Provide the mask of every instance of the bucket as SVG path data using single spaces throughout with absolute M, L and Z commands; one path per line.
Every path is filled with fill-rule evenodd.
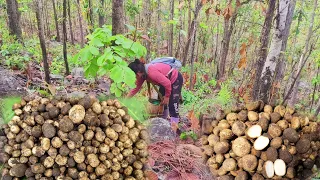
M 151 118 L 152 117 L 158 117 L 163 115 L 164 108 L 163 105 L 162 106 L 160 100 L 156 99 L 150 99 L 148 104 L 147 107 L 147 111 Z

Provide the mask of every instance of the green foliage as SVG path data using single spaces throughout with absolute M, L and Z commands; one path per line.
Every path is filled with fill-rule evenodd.
M 190 130 L 191 131 L 186 131 L 181 133 L 180 135 L 180 139 L 185 140 L 189 137 L 193 139 L 193 140 L 197 140 L 198 139 L 197 135 L 194 131 Z
M 7 97 L 1 100 L 0 101 L 0 115 L 4 122 L 3 123 L 7 124 L 12 118 L 14 115 L 14 110 L 13 112 L 12 107 L 15 103 L 19 103 L 21 100 L 21 98 L 19 97 Z M 2 123 L 1 121 L 0 124 Z
M 139 43 L 140 42 L 135 42 L 127 38 L 122 35 L 112 35 L 111 28 L 106 26 L 101 27 L 103 28 L 98 28 L 91 34 L 87 36 L 89 40 L 88 44 L 82 49 L 81 49 L 79 53 L 74 56 L 73 61 L 74 62 L 78 61 L 85 66 L 85 75 L 88 77 L 95 77 L 100 76 L 109 75 L 113 82 L 111 85 L 111 92 L 114 93 L 118 98 L 129 88 L 135 88 L 135 73 L 129 68 L 127 62 L 124 60 L 139 58 L 146 54 L 146 48 Z
M 38 41 L 32 39 L 24 41 L 24 45 L 19 42 L 14 40 L 12 36 L 4 36 L 4 42 L 2 46 L 0 48 L 0 54 L 3 58 L 4 56 L 5 65 L 12 68 L 13 67 L 20 69 L 25 69 L 27 63 L 32 60 L 35 59 L 40 59 L 41 55 L 40 54 L 39 48 L 40 48 Z

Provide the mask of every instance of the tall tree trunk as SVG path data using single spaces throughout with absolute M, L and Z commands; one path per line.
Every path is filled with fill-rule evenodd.
M 315 117 L 317 117 L 320 112 L 320 102 L 319 105 L 314 114 Z
M 42 27 L 43 27 L 42 24 L 43 24 L 42 21 L 40 14 L 40 10 L 42 5 L 40 0 L 38 0 L 34 2 L 34 4 L 36 8 L 35 13 L 36 11 L 36 17 L 38 28 L 38 33 L 40 44 L 40 45 L 42 52 L 44 68 L 45 76 L 45 80 L 49 85 L 50 83 L 50 74 L 48 62 L 47 57 L 46 47 L 45 43 L 43 30 Z
M 79 22 L 80 33 L 81 47 L 82 49 L 84 46 L 84 36 L 82 22 L 82 18 L 80 6 L 80 0 L 77 0 L 77 10 Z
M 168 51 L 169 56 L 172 56 L 173 54 L 173 24 L 170 25 L 169 36 Z M 174 16 L 174 0 L 170 0 L 170 8 L 169 8 L 171 11 L 170 16 L 170 20 L 173 20 Z
M 104 14 L 105 8 L 105 0 L 100 0 L 100 4 L 99 15 L 99 27 L 102 27 L 105 23 L 105 19 L 103 18 L 105 18 Z
M 190 73 L 189 88 L 191 90 L 193 90 L 194 86 L 193 82 L 194 72 L 194 54 L 196 42 L 196 33 L 197 29 L 196 31 L 197 28 L 195 28 L 195 33 L 193 37 L 193 41 L 191 53 L 191 69 Z M 197 26 L 196 24 L 195 26 Z
M 156 42 L 157 56 L 161 55 L 160 54 L 160 47 L 159 47 L 161 39 L 161 0 L 158 0 L 157 3 L 157 15 L 158 13 L 157 20 L 157 44 Z
M 148 33 L 151 27 L 152 11 L 151 6 L 151 2 L 150 0 L 146 0 L 146 7 L 145 11 L 146 21 L 146 25 L 145 30 L 146 28 L 146 33 L 148 36 Z M 148 61 L 149 60 L 151 55 L 150 56 L 151 48 L 151 43 L 150 41 L 146 41 L 147 54 L 146 55 L 146 61 Z
M 291 0 L 289 6 L 288 13 L 286 21 L 286 26 L 283 35 L 283 40 L 281 48 L 281 52 L 279 60 L 276 67 L 276 73 L 274 81 L 272 84 L 274 84 L 273 89 L 271 96 L 271 100 L 272 104 L 275 104 L 276 103 L 276 99 L 280 99 L 280 93 L 279 93 L 281 85 L 280 87 L 280 85 L 282 80 L 284 76 L 286 63 L 285 57 L 285 53 L 283 52 L 286 52 L 287 43 L 289 36 L 292 22 L 295 8 L 296 2 L 296 0 Z
M 70 74 L 69 69 L 69 67 L 67 57 L 67 48 L 66 44 L 67 40 L 66 20 L 67 16 L 67 0 L 63 0 L 63 55 L 65 64 L 66 72 L 65 74 L 68 75 Z
M 281 50 L 284 34 L 283 35 L 286 25 L 286 21 L 288 13 L 288 6 L 290 2 L 290 0 L 279 0 L 279 2 L 277 10 L 277 17 L 275 25 L 275 32 L 270 46 L 270 50 L 263 68 L 262 71 L 260 79 L 260 86 L 259 99 L 262 99 L 265 103 L 269 103 L 272 84 L 275 73 L 276 65 L 278 61 L 280 56 Z
M 119 34 L 123 34 L 125 30 L 124 23 L 124 13 L 123 0 L 112 0 L 112 34 L 115 35 Z
M 195 35 L 196 29 L 196 22 L 198 18 L 199 13 L 202 7 L 202 2 L 198 0 L 197 3 L 198 1 L 196 8 L 195 7 L 194 17 L 189 27 L 188 34 L 187 38 L 188 38 L 184 49 L 182 61 L 182 65 L 185 66 L 186 64 L 189 52 L 189 47 L 192 40 Z
M 231 19 L 227 18 L 224 19 L 224 32 L 223 39 L 221 43 L 220 57 L 219 62 L 219 70 L 218 79 L 222 79 L 224 77 L 225 73 L 227 57 L 228 54 L 230 41 L 235 24 L 238 14 L 237 12 L 238 8 L 238 6 L 236 6 L 235 11 L 232 16 Z M 229 0 L 229 6 L 232 2 L 232 0 Z
M 53 8 L 55 23 L 57 36 L 56 39 L 59 43 L 61 40 L 59 30 L 58 19 L 56 10 L 55 1 L 56 0 L 52 0 Z
M 88 14 L 89 23 L 90 25 L 89 32 L 92 33 L 94 29 L 94 20 L 93 13 L 92 0 L 88 0 L 89 9 Z
M 265 19 L 264 24 L 262 28 L 260 39 L 260 47 L 256 64 L 255 71 L 255 76 L 256 78 L 254 83 L 253 92 L 253 99 L 256 100 L 258 99 L 260 85 L 260 81 L 261 73 L 267 57 L 268 48 L 270 33 L 271 28 L 272 24 L 272 21 L 274 14 L 276 2 L 276 0 L 270 0 L 268 6 Z
M 11 35 L 15 35 L 17 39 L 21 41 L 22 39 L 22 32 L 20 24 L 20 15 L 21 15 L 18 9 L 18 4 L 17 0 L 6 0 L 7 8 L 8 21 L 9 27 L 9 31 Z
M 300 57 L 298 68 L 298 72 L 296 74 L 296 79 L 297 80 L 293 81 L 293 84 L 288 91 L 288 92 L 283 101 L 285 103 L 291 94 L 292 92 L 292 96 L 289 102 L 288 103 L 289 106 L 295 106 L 293 105 L 297 102 L 297 98 L 299 83 L 295 83 L 300 81 L 300 76 L 301 70 L 305 64 L 307 59 L 306 57 L 309 50 L 310 41 L 313 34 L 313 27 L 315 15 L 318 4 L 318 0 L 314 0 L 313 13 L 312 11 L 311 20 L 309 26 L 308 33 L 303 52 Z
M 71 17 L 71 11 L 70 0 L 68 0 L 68 18 L 70 30 L 70 34 L 71 40 L 72 45 L 74 45 L 74 40 L 73 31 Z
M 313 107 L 315 98 L 316 90 L 318 85 L 317 82 L 314 84 L 314 87 L 312 95 L 312 99 L 310 105 L 310 112 L 311 112 Z M 316 77 L 319 77 L 320 70 L 320 66 L 319 64 L 317 72 Z
M 46 18 L 44 19 L 46 20 L 47 28 L 46 34 L 49 38 L 50 36 L 50 27 L 49 18 L 48 5 L 48 1 L 45 1 L 45 13 L 44 13 Z
M 182 19 L 183 17 L 181 12 L 183 11 L 181 10 L 180 9 L 179 20 L 179 26 L 178 30 L 179 28 L 178 35 L 179 33 L 177 47 L 175 55 L 176 58 L 180 58 L 181 40 L 182 38 L 181 39 L 182 34 L 181 36 L 181 31 L 183 28 L 183 24 Z M 180 0 L 179 0 L 179 4 L 184 1 Z

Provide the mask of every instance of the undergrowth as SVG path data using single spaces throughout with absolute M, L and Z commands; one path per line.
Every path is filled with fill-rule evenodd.
M 4 122 L 0 122 L 0 124 L 4 123 L 6 124 L 11 120 L 14 115 L 14 110 L 13 112 L 12 107 L 15 103 L 19 103 L 21 100 L 21 98 L 19 97 L 5 97 L 7 98 L 0 99 L 0 113 L 1 118 L 0 119 Z

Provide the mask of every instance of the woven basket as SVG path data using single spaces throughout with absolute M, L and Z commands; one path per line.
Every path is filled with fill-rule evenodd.
M 158 117 L 163 115 L 164 108 L 163 105 L 156 105 L 149 102 L 147 106 L 147 111 L 150 117 Z

